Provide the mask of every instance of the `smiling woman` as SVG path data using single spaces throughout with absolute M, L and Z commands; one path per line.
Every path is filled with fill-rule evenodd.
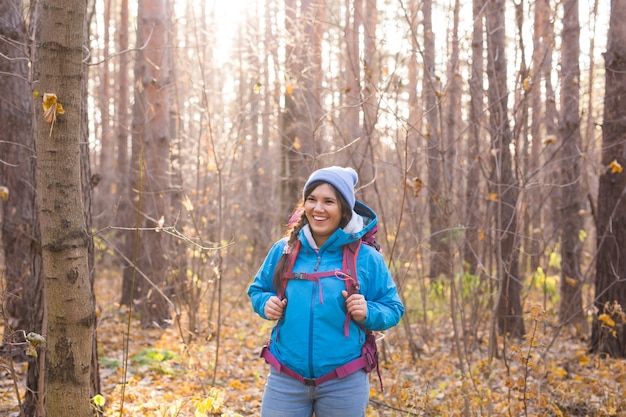
M 361 240 L 377 226 L 376 213 L 355 199 L 355 187 L 359 179 L 354 169 L 333 166 L 317 170 L 311 174 L 303 189 L 301 205 L 292 218 L 293 222 L 287 236 L 273 245 L 248 291 L 254 311 L 264 319 L 277 320 L 270 341 L 263 349 L 261 355 L 271 366 L 261 406 L 261 417 L 294 416 L 310 417 L 313 413 L 318 417 L 342 416 L 347 417 L 364 417 L 369 397 L 369 382 L 367 373 L 373 369 L 366 340 L 373 331 L 383 331 L 396 325 L 405 312 L 389 270 L 381 254 L 369 245 L 361 245 Z M 352 262 L 347 261 L 347 253 L 353 253 Z

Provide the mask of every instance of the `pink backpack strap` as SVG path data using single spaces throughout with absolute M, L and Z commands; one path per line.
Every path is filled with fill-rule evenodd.
M 356 261 L 361 245 L 361 239 L 348 245 L 344 246 L 343 261 L 343 270 L 346 275 L 346 279 L 344 280 L 348 297 L 359 292 L 360 286 L 358 279 Z M 351 318 L 350 314 L 347 311 L 344 326 L 344 336 L 349 337 L 349 326 Z

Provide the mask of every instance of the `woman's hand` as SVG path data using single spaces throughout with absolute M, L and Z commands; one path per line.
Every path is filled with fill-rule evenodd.
M 269 319 L 274 320 L 279 320 L 282 316 L 287 303 L 287 299 L 282 300 L 276 296 L 271 296 L 266 303 L 264 309 L 265 316 Z
M 358 323 L 362 323 L 367 316 L 368 309 L 367 302 L 362 294 L 353 294 L 348 297 L 348 294 L 346 290 L 343 290 L 342 293 L 343 297 L 346 298 L 346 307 L 348 311 L 352 316 L 353 319 Z

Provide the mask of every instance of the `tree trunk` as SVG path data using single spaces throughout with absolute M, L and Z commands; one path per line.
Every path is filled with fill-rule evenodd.
M 127 237 L 126 254 L 140 273 L 129 274 L 127 268 L 125 279 L 135 280 L 133 300 L 137 300 L 143 327 L 160 327 L 168 325 L 171 318 L 167 295 L 170 291 L 167 282 L 168 270 L 166 244 L 166 235 L 157 231 L 166 222 L 171 221 L 169 212 L 171 199 L 170 168 L 169 86 L 171 82 L 169 55 L 166 51 L 168 27 L 168 13 L 164 0 L 140 0 L 138 8 L 137 45 L 145 45 L 137 55 L 135 70 L 135 92 L 135 101 L 133 109 L 133 135 L 130 194 L 138 229 Z
M 92 345 L 95 328 L 95 310 L 91 288 L 88 252 L 89 238 L 85 222 L 81 186 L 80 145 L 84 71 L 83 67 L 86 2 L 79 0 L 67 0 L 53 4 L 44 2 L 42 10 L 39 62 L 40 76 L 39 89 L 45 101 L 47 94 L 55 94 L 65 110 L 64 115 L 57 111 L 54 104 L 47 112 L 57 113 L 57 120 L 45 123 L 40 109 L 37 113 L 39 121 L 36 138 L 38 210 L 40 220 L 46 314 L 46 356 L 45 379 L 46 388 L 45 407 L 47 417 L 90 416 L 93 411 L 90 404 Z
M 119 88 L 117 92 L 117 104 L 116 108 L 118 124 L 116 128 L 117 140 L 117 155 L 115 175 L 117 184 L 115 197 L 119 200 L 118 214 L 115 222 L 128 228 L 133 222 L 132 204 L 130 200 L 132 194 L 129 190 L 129 183 L 130 161 L 128 148 L 130 131 L 129 126 L 130 122 L 129 111 L 129 78 L 130 60 L 128 52 L 120 55 L 119 71 L 117 75 L 117 81 Z M 133 280 L 132 276 L 133 266 L 129 261 L 133 257 L 128 256 L 121 261 L 123 281 L 120 301 L 121 305 L 129 306 L 132 302 L 131 297 L 133 293 L 132 284 Z M 118 42 L 118 50 L 125 51 L 129 49 L 129 9 L 128 0 L 121 0 L 120 9 L 120 24 L 117 29 L 119 33 Z M 116 235 L 118 247 L 127 249 L 126 255 L 130 255 L 130 233 L 118 232 Z
M 435 65 L 435 40 L 432 25 L 432 0 L 425 0 L 422 5 L 424 36 L 424 69 L 423 80 L 424 110 L 427 122 L 425 134 L 427 143 L 428 165 L 429 212 L 430 228 L 430 278 L 436 280 L 442 275 L 446 277 L 450 276 L 450 237 L 446 230 L 449 219 L 449 206 L 450 190 L 447 175 L 442 168 L 446 166 L 445 151 L 442 142 L 440 124 L 440 102 L 438 96 L 441 92 L 441 88 Z
M 374 187 L 366 186 L 376 181 L 376 170 L 375 151 L 378 145 L 378 133 L 376 129 L 379 113 L 379 94 L 378 87 L 380 80 L 380 55 L 378 51 L 376 31 L 378 22 L 378 13 L 376 0 L 363 0 L 362 9 L 363 36 L 364 36 L 362 71 L 363 73 L 362 86 L 359 86 L 362 112 L 362 129 L 361 138 L 351 155 L 355 167 L 359 174 L 360 185 L 365 187 L 359 192 L 359 199 L 372 203 L 374 199 Z
M 484 25 L 483 0 L 473 0 L 472 58 L 471 63 L 471 73 L 469 87 L 470 94 L 469 113 L 469 128 L 467 152 L 468 169 L 465 188 L 466 202 L 465 218 L 466 230 L 463 252 L 464 265 L 467 272 L 473 275 L 478 274 L 479 254 L 479 238 L 481 226 L 481 219 L 480 202 L 484 194 L 480 185 L 482 129 L 483 122 L 484 92 L 483 83 L 484 61 L 483 55 Z
M 281 219 L 288 219 L 301 194 L 301 188 L 315 165 L 314 158 L 317 153 L 314 142 L 314 132 L 320 119 L 319 100 L 315 94 L 309 94 L 311 89 L 315 90 L 320 86 L 313 86 L 319 68 L 307 68 L 307 62 L 320 62 L 321 46 L 316 45 L 317 37 L 314 19 L 318 9 L 323 10 L 323 4 L 319 2 L 306 1 L 299 4 L 294 0 L 285 1 L 285 30 L 292 37 L 286 48 L 287 61 L 286 66 L 286 85 L 284 99 L 285 103 L 282 120 L 281 159 Z
M 512 158 L 510 148 L 512 137 L 508 119 L 506 50 L 505 45 L 505 15 L 504 0 L 487 0 L 486 19 L 488 54 L 488 65 L 487 72 L 489 83 L 488 95 L 493 163 L 491 194 L 496 201 L 496 217 L 495 221 L 497 249 L 499 288 L 496 310 L 496 319 L 500 334 L 517 338 L 523 337 L 525 333 L 520 297 L 521 283 L 518 275 L 518 252 L 516 212 L 518 193 L 513 173 Z
M 111 121 L 112 117 L 110 102 L 112 90 L 110 86 L 111 72 L 108 59 L 110 52 L 110 27 L 113 23 L 111 19 L 112 0 L 104 0 L 103 4 L 104 10 L 102 40 L 104 44 L 102 52 L 106 63 L 99 66 L 100 74 L 100 84 L 98 92 L 98 101 L 101 118 L 98 135 L 100 142 L 99 156 L 97 170 L 99 177 L 99 186 L 96 190 L 95 195 L 94 207 L 98 223 L 96 227 L 100 229 L 108 225 L 111 217 L 99 215 L 104 212 L 110 212 L 116 201 L 114 192 L 115 176 L 115 136 Z
M 3 337 L 3 343 L 24 342 L 18 332 L 32 330 L 33 309 L 40 306 L 22 302 L 36 278 L 33 274 L 35 270 L 34 263 L 37 259 L 35 227 L 35 191 L 34 134 L 32 124 L 32 96 L 30 92 L 28 58 L 24 54 L 27 49 L 27 36 L 25 24 L 19 11 L 21 2 L 17 0 L 0 2 L 0 72 L 0 83 L 3 87 L 4 100 L 0 100 L 0 125 L 7 140 L 0 140 L 0 185 L 7 188 L 9 195 L 0 207 L 3 211 L 2 216 L 2 246 L 6 260 L 0 264 L 5 268 L 3 276 L 6 280 L 4 304 L 4 312 L 8 321 Z M 3 345 L 3 349 L 10 349 L 11 344 Z M 12 44 L 3 39 L 12 40 Z
M 595 292 L 596 296 L 594 303 L 598 313 L 594 318 L 592 329 L 591 351 L 619 358 L 626 358 L 626 321 L 624 317 L 626 306 L 626 212 L 626 173 L 623 169 L 626 165 L 626 24 L 626 1 L 612 0 L 611 7 L 607 50 L 605 54 L 605 89 L 602 155 L 602 164 L 607 170 L 600 176 L 599 185 L 597 219 L 598 230 Z M 609 317 L 615 324 L 611 323 Z
M 33 113 L 32 90 L 28 82 L 32 77 L 28 65 L 31 57 L 23 55 L 28 51 L 27 38 L 27 29 L 20 12 L 22 3 L 18 0 L 0 1 L 0 83 L 3 87 L 3 98 L 0 102 L 0 124 L 8 141 L 0 141 L 0 160 L 0 184 L 8 189 L 10 195 L 6 201 L 0 201 L 0 216 L 2 243 L 5 286 L 2 290 L 4 295 L 4 314 L 6 319 L 2 349 L 5 354 L 11 354 L 14 359 L 28 360 L 27 390 L 23 405 L 24 415 L 35 417 L 44 416 L 40 377 L 45 356 L 42 348 L 40 357 L 26 357 L 22 350 L 16 351 L 11 347 L 17 342 L 23 342 L 23 332 L 43 334 L 43 299 L 42 262 L 39 244 L 40 232 L 35 205 L 35 135 L 32 117 Z M 13 43 L 6 42 L 1 39 L 10 39 Z
M 577 326 L 583 332 L 586 321 L 583 313 L 582 294 L 583 277 L 580 269 L 582 245 L 580 233 L 583 229 L 583 219 L 579 212 L 583 206 L 583 198 L 581 186 L 581 142 L 579 106 L 580 93 L 579 88 L 580 73 L 579 62 L 580 49 L 579 42 L 580 32 L 578 0 L 566 0 L 562 3 L 564 7 L 561 67 L 562 71 L 561 108 L 561 138 L 562 142 L 561 175 L 561 203 L 557 217 L 561 220 L 561 299 L 559 318 L 563 324 Z
M 551 74 L 553 27 L 550 14 L 551 13 L 550 0 L 537 0 L 534 7 L 534 31 L 533 40 L 532 75 L 529 87 L 531 118 L 530 132 L 531 138 L 530 152 L 527 170 L 532 177 L 537 176 L 540 182 L 550 183 L 545 177 L 545 168 L 543 172 L 539 172 L 547 158 L 542 154 L 543 143 L 548 135 L 556 135 L 554 121 L 548 122 L 548 105 L 555 98 L 548 96 L 552 91 L 550 78 Z M 529 255 L 529 269 L 533 273 L 541 266 L 545 243 L 544 237 L 549 235 L 544 231 L 546 218 L 543 208 L 545 196 L 538 192 L 530 192 L 527 196 L 525 247 Z M 542 83 L 546 84 L 545 91 L 542 87 Z
M 346 0 L 345 5 L 345 57 L 343 57 L 341 65 L 343 66 L 344 70 L 345 81 L 343 95 L 344 103 L 345 107 L 342 111 L 342 121 L 340 129 L 340 135 L 343 139 L 345 146 L 361 136 L 361 132 L 359 118 L 360 115 L 361 103 L 360 91 L 361 87 L 361 78 L 360 45 L 359 35 L 363 19 L 362 13 L 363 9 L 363 0 Z

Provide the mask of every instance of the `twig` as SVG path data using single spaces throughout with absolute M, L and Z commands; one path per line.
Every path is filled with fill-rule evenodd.
M 378 400 L 370 399 L 369 402 L 380 408 L 385 408 L 400 412 L 404 415 L 409 416 L 429 416 L 429 414 L 418 414 L 414 412 L 409 410 L 403 409 L 390 405 Z

